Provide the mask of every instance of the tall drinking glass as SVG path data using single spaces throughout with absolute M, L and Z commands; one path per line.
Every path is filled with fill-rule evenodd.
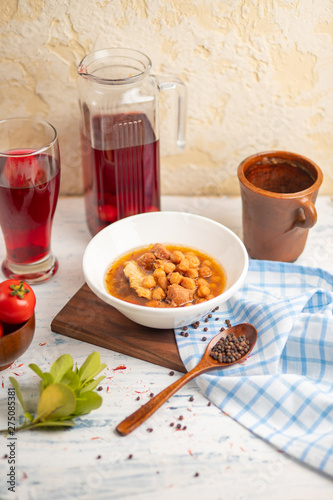
M 57 133 L 54 127 L 47 122 L 40 119 L 30 118 L 8 118 L 0 121 L 0 224 L 4 237 L 7 255 L 2 264 L 2 271 L 7 277 L 21 279 L 30 284 L 35 284 L 46 280 L 56 272 L 58 267 L 58 261 L 51 251 L 50 245 L 52 224 L 58 197 L 60 181 L 60 157 Z

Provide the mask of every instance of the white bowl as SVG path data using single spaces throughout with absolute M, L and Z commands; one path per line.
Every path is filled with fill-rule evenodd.
M 177 212 L 153 212 L 128 217 L 111 224 L 94 236 L 87 246 L 83 258 L 83 270 L 86 282 L 93 292 L 101 299 L 115 308 L 128 318 L 137 323 L 148 327 L 160 329 L 176 328 L 191 324 L 207 314 L 213 309 L 226 301 L 243 285 L 248 269 L 248 254 L 241 240 L 230 230 L 224 226 L 210 219 L 189 213 Z M 121 256 L 134 249 L 146 246 L 153 243 L 176 244 L 200 250 L 209 255 L 219 262 L 225 270 L 227 278 L 226 288 L 223 293 L 208 301 L 186 307 L 170 308 L 158 308 L 136 305 L 111 296 L 105 289 L 105 274 L 110 265 Z

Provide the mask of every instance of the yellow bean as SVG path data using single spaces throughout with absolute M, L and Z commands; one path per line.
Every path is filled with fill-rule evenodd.
M 153 288 L 156 284 L 156 282 L 153 276 L 152 275 L 146 276 L 148 277 L 143 278 L 142 283 L 143 286 L 148 289 Z
M 188 260 L 184 258 L 179 264 L 178 266 L 179 270 L 184 272 L 188 270 L 189 268 L 189 262 Z
M 212 275 L 212 271 L 211 270 L 208 266 L 204 266 L 199 269 L 199 275 L 204 278 L 209 277 Z
M 180 284 L 180 283 L 183 278 L 183 277 L 180 273 L 176 272 L 173 272 L 168 275 L 169 282 L 172 284 Z
M 189 267 L 191 268 L 195 268 L 199 266 L 200 265 L 200 261 L 198 257 L 194 255 L 192 255 L 186 254 L 186 259 L 187 259 L 189 263 Z
M 194 290 L 196 289 L 196 285 L 195 281 L 191 278 L 185 277 L 184 276 L 181 282 L 181 285 L 185 288 L 192 290 Z
M 197 292 L 197 296 L 200 297 L 205 297 L 210 294 L 210 288 L 206 285 L 202 285 L 198 288 Z
M 168 280 L 166 276 L 161 276 L 163 277 L 159 277 L 157 281 L 158 285 L 164 290 L 166 290 L 168 287 Z
M 194 279 L 198 278 L 198 270 L 196 269 L 191 268 L 186 271 L 185 272 L 185 276 L 190 278 Z
M 176 250 L 170 255 L 170 259 L 173 263 L 178 264 L 184 259 L 184 254 L 180 251 Z
M 159 268 L 154 271 L 153 276 L 157 279 L 161 277 L 165 277 L 166 275 L 165 271 L 161 268 Z
M 164 270 L 166 274 L 168 274 L 174 271 L 176 267 L 176 265 L 172 262 L 166 262 L 163 267 L 163 271 Z
M 166 293 L 165 292 L 161 287 L 158 287 L 154 289 L 152 293 L 152 298 L 156 300 L 162 300 L 166 297 Z
M 205 285 L 209 286 L 207 281 L 203 278 L 199 278 L 197 281 L 197 284 L 200 288 L 200 286 Z

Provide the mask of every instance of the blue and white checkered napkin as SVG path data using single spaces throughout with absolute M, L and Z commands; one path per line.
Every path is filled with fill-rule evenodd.
M 189 336 L 185 338 L 179 334 L 181 330 L 175 330 L 179 353 L 188 371 L 200 361 L 208 341 L 225 325 L 225 320 L 229 319 L 232 325 L 245 322 L 251 323 L 258 329 L 258 343 L 245 362 L 197 377 L 197 382 L 211 401 L 222 410 L 244 426 L 282 451 L 333 477 L 333 275 L 320 269 L 285 263 L 253 260 L 250 264 L 245 286 L 230 300 L 213 313 L 208 323 L 201 321 L 198 329 L 188 326 Z M 207 342 L 202 341 L 203 336 L 207 337 Z M 208 325 L 209 331 L 202 331 Z

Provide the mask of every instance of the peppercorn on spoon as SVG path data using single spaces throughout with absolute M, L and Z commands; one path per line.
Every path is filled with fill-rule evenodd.
M 252 324 L 244 323 L 226 329 L 218 334 L 210 341 L 202 358 L 195 367 L 151 399 L 145 404 L 118 424 L 116 430 L 120 435 L 124 436 L 129 434 L 144 422 L 174 394 L 188 382 L 197 376 L 206 372 L 226 367 L 243 361 L 249 354 L 255 346 L 257 339 L 257 330 Z M 244 335 L 248 343 L 248 350 L 237 359 L 227 362 L 220 361 L 212 357 L 212 350 L 220 340 L 227 337 L 227 335 L 233 335 L 236 339 Z

